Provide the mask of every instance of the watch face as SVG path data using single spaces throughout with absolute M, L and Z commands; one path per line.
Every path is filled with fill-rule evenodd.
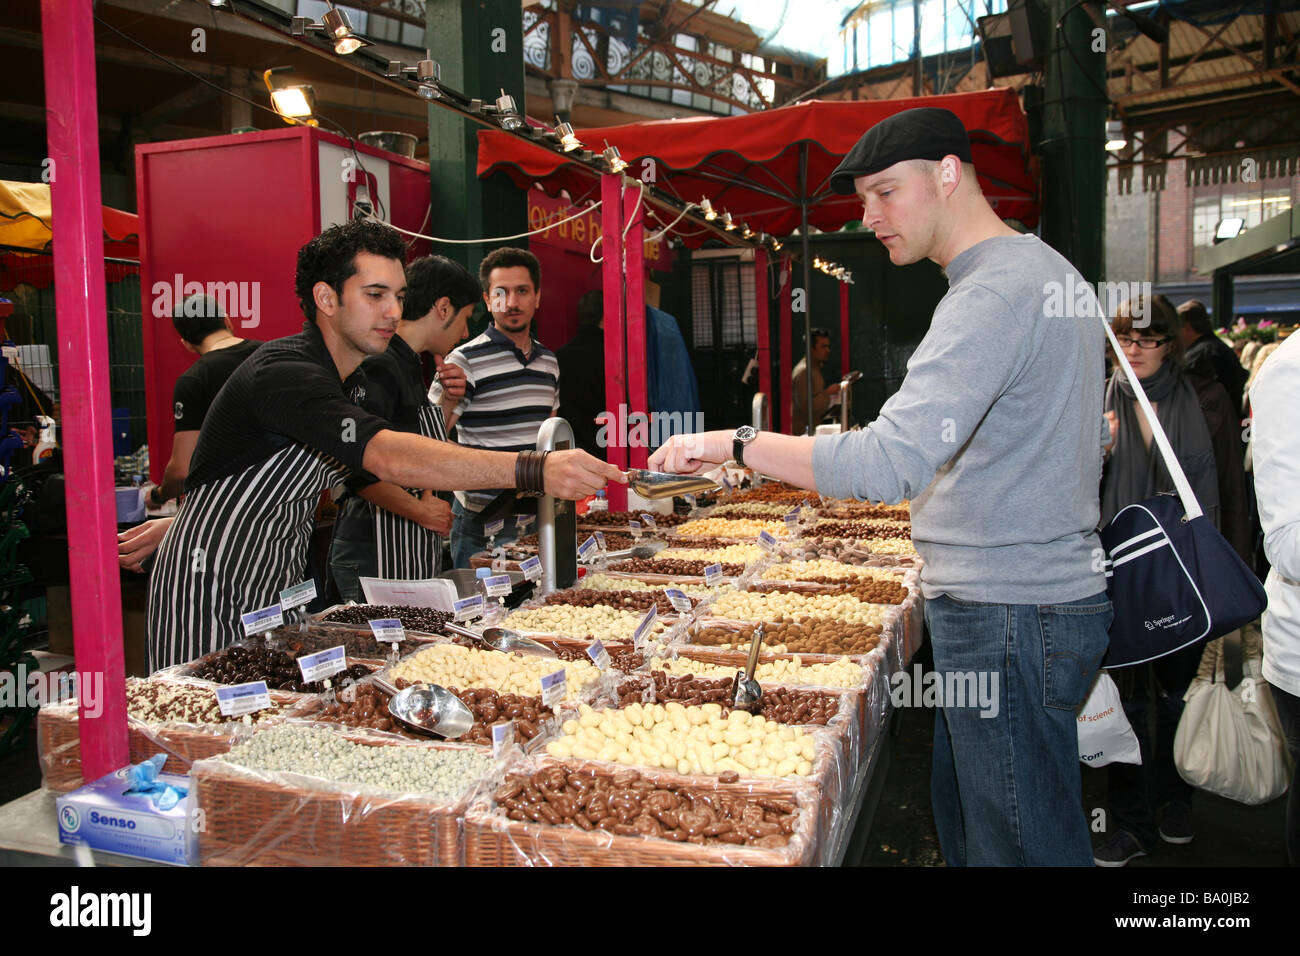
M 734 440 L 742 442 L 749 442 L 755 439 L 757 435 L 757 431 L 751 426 L 746 425 L 738 428 L 734 435 Z

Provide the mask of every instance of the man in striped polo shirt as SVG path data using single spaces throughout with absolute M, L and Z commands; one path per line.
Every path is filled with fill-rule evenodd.
M 457 425 L 462 446 L 500 451 L 518 451 L 535 448 L 540 425 L 559 410 L 559 365 L 554 353 L 532 337 L 531 323 L 540 301 L 540 269 L 536 256 L 525 250 L 505 246 L 490 253 L 480 264 L 479 277 L 492 320 L 484 333 L 450 353 L 446 361 L 464 370 L 466 381 L 464 396 L 459 400 L 443 394 L 439 380 L 430 389 L 430 399 L 442 407 L 448 429 Z M 455 568 L 468 568 L 471 555 L 486 549 L 485 523 L 480 513 L 501 491 L 497 490 L 457 491 L 450 545 Z M 513 515 L 506 515 L 504 529 L 494 537 L 497 545 L 514 541 L 519 531 Z

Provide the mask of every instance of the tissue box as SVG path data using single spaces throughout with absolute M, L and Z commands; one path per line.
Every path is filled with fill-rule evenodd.
M 173 807 L 165 811 L 157 809 L 147 794 L 128 794 L 127 767 L 57 798 L 57 811 L 60 843 L 86 845 L 93 849 L 171 864 L 188 865 L 197 859 L 197 821 L 192 821 L 190 811 L 193 795 L 188 777 L 164 773 L 157 775 L 160 782 L 191 791 Z

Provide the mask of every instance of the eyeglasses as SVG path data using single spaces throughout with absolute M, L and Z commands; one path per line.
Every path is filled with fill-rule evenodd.
M 1130 346 L 1135 346 L 1144 350 L 1153 350 L 1170 341 L 1171 337 L 1151 338 L 1127 337 L 1120 336 L 1116 338 L 1122 349 L 1126 349 Z

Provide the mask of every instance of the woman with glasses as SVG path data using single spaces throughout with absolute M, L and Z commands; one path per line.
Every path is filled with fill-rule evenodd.
M 1130 301 L 1121 304 L 1111 325 L 1204 511 L 1244 559 L 1249 560 L 1249 523 L 1247 518 L 1241 425 L 1230 395 L 1215 378 L 1195 375 L 1184 367 L 1180 317 L 1168 299 L 1158 294 L 1140 311 Z M 1204 645 L 1198 644 L 1149 663 L 1111 670 L 1142 751 L 1142 765 L 1114 764 L 1107 767 L 1110 813 L 1104 841 L 1093 853 L 1098 866 L 1119 866 L 1155 850 L 1158 840 L 1173 844 L 1189 844 L 1194 837 L 1190 809 L 1191 787 L 1182 780 L 1173 761 L 1173 744 L 1186 690 L 1197 671 Z M 1125 507 L 1161 493 L 1174 493 L 1174 486 L 1126 374 L 1117 359 L 1105 393 L 1105 413 L 1111 427 L 1111 443 L 1106 452 L 1101 489 L 1101 528 Z M 1153 703 L 1156 711 L 1154 739 L 1149 732 L 1148 714 Z M 1150 316 L 1146 327 L 1135 327 L 1133 313 Z

